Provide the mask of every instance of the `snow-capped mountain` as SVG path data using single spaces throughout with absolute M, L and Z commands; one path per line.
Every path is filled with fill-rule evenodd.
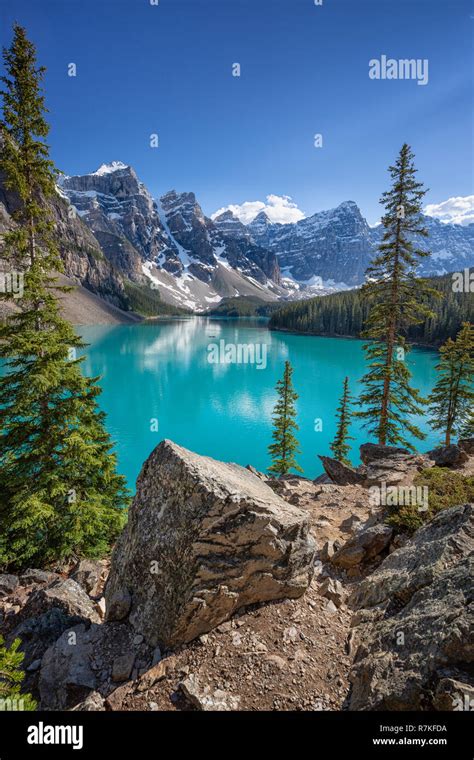
M 419 271 L 421 275 L 426 276 L 440 275 L 474 266 L 474 223 L 464 226 L 452 223 L 444 223 L 432 217 L 424 215 L 423 220 L 424 225 L 428 232 L 428 237 L 420 237 L 416 239 L 416 245 L 422 250 L 429 250 L 432 254 L 422 261 Z M 374 248 L 379 245 L 383 232 L 383 227 L 379 225 L 371 229 L 371 238 Z
M 71 216 L 69 203 L 59 194 L 52 199 L 50 206 L 51 216 L 54 223 L 58 246 L 64 265 L 64 272 L 71 281 L 80 284 L 114 306 L 124 310 L 128 309 L 129 305 L 121 273 L 106 259 L 97 239 L 79 217 Z M 6 186 L 4 174 L 0 173 L 0 240 L 3 234 L 15 226 L 14 214 L 18 207 L 18 200 L 15 192 Z M 4 265 L 0 258 L 0 266 Z
M 214 222 L 205 216 L 193 193 L 176 193 L 173 189 L 155 201 L 144 185 L 139 180 L 133 168 L 116 161 L 101 166 L 98 170 L 88 175 L 64 177 L 60 180 L 60 190 L 66 196 L 77 213 L 93 232 L 108 259 L 128 278 L 141 284 L 146 283 L 159 291 L 163 300 L 174 305 L 192 309 L 205 309 L 227 296 L 256 295 L 266 300 L 274 300 L 285 293 L 280 286 L 280 272 L 276 256 L 249 239 L 228 235 L 226 229 L 218 221 Z
M 159 199 L 153 198 L 132 167 L 114 160 L 88 175 L 61 178 L 60 190 L 93 233 L 108 260 L 125 278 L 158 290 L 163 300 L 173 305 L 195 310 L 205 310 L 215 305 L 224 297 L 257 296 L 265 300 L 300 298 L 360 285 L 381 240 L 382 226 L 370 228 L 354 201 L 346 201 L 333 209 L 319 212 L 296 222 L 283 224 L 272 222 L 263 211 L 248 224 L 243 224 L 229 209 L 213 219 L 206 217 L 193 192 L 169 191 Z M 474 265 L 474 224 L 464 226 L 442 223 L 430 217 L 424 217 L 430 236 L 420 241 L 420 247 L 431 249 L 432 255 L 423 262 L 419 270 L 421 275 L 440 274 Z
M 355 202 L 346 201 L 333 210 L 319 212 L 294 224 L 277 224 L 270 221 L 264 211 L 246 226 L 253 239 L 277 254 L 283 275 L 305 283 L 312 283 L 315 277 L 319 277 L 327 284 L 333 283 L 354 286 L 362 283 L 367 266 L 376 253 L 383 234 L 383 226 L 369 227 Z M 460 270 L 474 265 L 474 224 L 465 226 L 444 223 L 425 215 L 423 219 L 429 235 L 416 240 L 417 246 L 424 250 L 431 250 L 431 256 L 421 261 L 419 273 L 424 276 L 437 275 Z
M 61 178 L 59 183 L 61 190 L 67 197 L 77 213 L 92 231 L 99 242 L 107 258 L 119 268 L 130 279 L 139 279 L 142 275 L 142 260 L 154 260 L 166 244 L 166 240 L 156 204 L 145 187 L 139 180 L 133 168 L 116 161 L 109 164 L 104 164 L 97 171 L 87 175 Z
M 373 254 L 373 248 L 370 235 L 370 227 L 362 216 L 356 202 L 346 201 L 334 209 L 317 213 L 298 222 L 289 224 L 280 224 L 272 223 L 263 211 L 247 226 L 252 236 L 259 243 L 277 254 L 283 274 L 299 282 L 310 283 L 319 277 L 326 283 L 344 283 L 348 286 L 355 286 L 363 281 L 365 270 Z

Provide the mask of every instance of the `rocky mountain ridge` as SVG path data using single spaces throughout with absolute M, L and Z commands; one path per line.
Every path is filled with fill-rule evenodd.
M 178 193 L 170 191 L 157 200 L 153 199 L 132 168 L 119 162 L 113 162 L 88 175 L 60 178 L 60 189 L 82 220 L 88 225 L 100 244 L 107 258 L 132 281 L 156 289 L 167 303 L 189 309 L 205 309 L 227 296 L 254 295 L 264 300 L 274 300 L 285 293 L 280 286 L 280 274 L 276 256 L 248 239 L 244 242 L 226 234 L 226 229 L 206 218 L 193 193 Z
M 345 201 L 336 208 L 316 213 L 295 223 L 282 224 L 271 222 L 265 212 L 261 212 L 248 224 L 244 224 L 229 210 L 211 218 L 205 216 L 193 192 L 169 191 L 155 201 L 133 169 L 119 162 L 113 162 L 88 175 L 62 178 L 60 188 L 97 238 L 107 257 L 129 277 L 138 282 L 146 281 L 158 290 L 165 301 L 188 308 L 206 310 L 224 297 L 257 296 L 264 300 L 300 298 L 360 285 L 381 240 L 382 226 L 370 227 L 354 201 Z M 420 265 L 420 275 L 426 276 L 461 270 L 474 264 L 474 224 L 464 226 L 442 223 L 430 217 L 424 217 L 431 237 L 416 242 L 423 248 L 431 250 L 432 256 Z
M 229 210 L 211 219 L 206 217 L 193 192 L 168 191 L 159 199 L 153 198 L 132 167 L 115 160 L 86 175 L 58 178 L 58 195 L 52 204 L 66 275 L 115 306 L 128 311 L 135 306 L 129 290 L 134 289 L 151 299 L 150 314 L 158 301 L 173 308 L 204 312 L 213 308 L 224 299 L 246 297 L 258 298 L 262 303 L 305 298 L 359 285 L 381 239 L 382 227 L 369 227 L 355 202 L 347 200 L 334 209 L 320 212 L 292 224 L 274 224 L 263 211 L 250 224 L 244 224 Z M 420 274 L 429 275 L 461 270 L 474 265 L 474 224 L 466 226 L 444 224 L 433 218 L 424 217 L 431 236 L 420 245 L 431 249 L 432 255 L 421 265 Z M 11 214 L 16 201 L 0 179 L 0 233 L 11 226 Z
M 346 200 L 333 210 L 318 212 L 293 224 L 278 224 L 271 222 L 265 212 L 260 212 L 247 227 L 253 239 L 277 254 L 283 274 L 301 282 L 311 283 L 319 276 L 325 283 L 337 286 L 356 286 L 362 284 L 366 268 L 376 253 L 383 234 L 383 226 L 369 227 L 355 202 Z M 424 215 L 423 222 L 429 233 L 427 238 L 420 238 L 415 241 L 418 247 L 431 252 L 431 256 L 421 262 L 419 276 L 433 276 L 461 270 L 474 265 L 474 224 L 463 226 L 455 224 L 445 224 L 434 218 Z
M 69 204 L 58 195 L 52 202 L 52 213 L 56 226 L 57 237 L 60 251 L 64 264 L 66 275 L 74 282 L 79 283 L 108 302 L 121 309 L 128 310 L 128 304 L 122 275 L 106 257 L 96 237 L 78 217 L 70 214 Z M 3 176 L 0 175 L 0 235 L 13 227 L 12 214 L 17 207 L 16 195 L 6 188 Z

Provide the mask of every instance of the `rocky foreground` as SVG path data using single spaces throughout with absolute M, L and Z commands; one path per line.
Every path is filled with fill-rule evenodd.
M 474 470 L 473 440 L 424 455 L 412 455 L 402 449 L 367 444 L 361 448 L 362 466 L 355 471 L 323 458 L 326 475 L 314 481 L 298 477 L 271 479 L 255 470 L 202 457 L 164 440 L 149 457 L 140 474 L 129 520 L 110 560 L 84 561 L 49 572 L 31 569 L 19 576 L 0 574 L 0 631 L 9 643 L 18 636 L 22 640 L 27 687 L 47 710 L 467 710 L 474 700 L 472 615 L 474 526 L 473 504 L 463 504 L 441 511 L 410 538 L 387 525 L 385 507 L 374 505 L 371 488 L 382 483 L 409 485 L 419 470 L 439 465 L 470 475 Z

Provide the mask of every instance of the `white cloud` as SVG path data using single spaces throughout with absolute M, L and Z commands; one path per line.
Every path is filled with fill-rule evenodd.
M 290 196 L 280 196 L 271 194 L 266 197 L 266 203 L 261 201 L 246 201 L 241 204 L 232 204 L 221 208 L 211 215 L 212 220 L 229 209 L 242 223 L 247 224 L 253 220 L 261 211 L 265 211 L 270 221 L 280 223 L 293 223 L 303 219 L 305 215 L 292 200 Z
M 438 204 L 428 204 L 425 209 L 425 214 L 436 218 L 445 223 L 452 223 L 459 224 L 464 226 L 474 222 L 474 195 L 464 196 L 452 197 L 445 201 Z

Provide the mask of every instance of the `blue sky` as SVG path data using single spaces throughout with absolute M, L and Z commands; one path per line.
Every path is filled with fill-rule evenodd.
M 420 177 L 430 189 L 426 202 L 436 204 L 448 198 L 472 194 L 472 28 L 474 12 L 468 0 L 323 0 L 323 6 L 314 6 L 314 0 L 160 0 L 156 7 L 147 0 L 19 0 L 14 4 L 0 0 L 1 43 L 9 45 L 12 20 L 25 25 L 39 52 L 39 60 L 47 67 L 46 90 L 52 128 L 49 140 L 54 161 L 67 174 L 86 173 L 116 158 L 132 165 L 155 196 L 171 188 L 194 191 L 206 214 L 227 205 L 265 199 L 269 194 L 288 195 L 306 215 L 355 199 L 371 224 L 379 217 L 378 198 L 387 185 L 386 169 L 405 140 L 413 146 Z M 412 80 L 371 80 L 368 75 L 369 60 L 381 57 L 429 59 L 429 82 L 425 87 Z M 313 134 L 323 133 L 323 148 L 314 148 Z M 77 65 L 77 77 L 69 77 L 66 69 L 71 61 Z M 232 63 L 241 63 L 241 78 L 232 77 Z M 159 134 L 159 148 L 150 148 L 151 133 Z

